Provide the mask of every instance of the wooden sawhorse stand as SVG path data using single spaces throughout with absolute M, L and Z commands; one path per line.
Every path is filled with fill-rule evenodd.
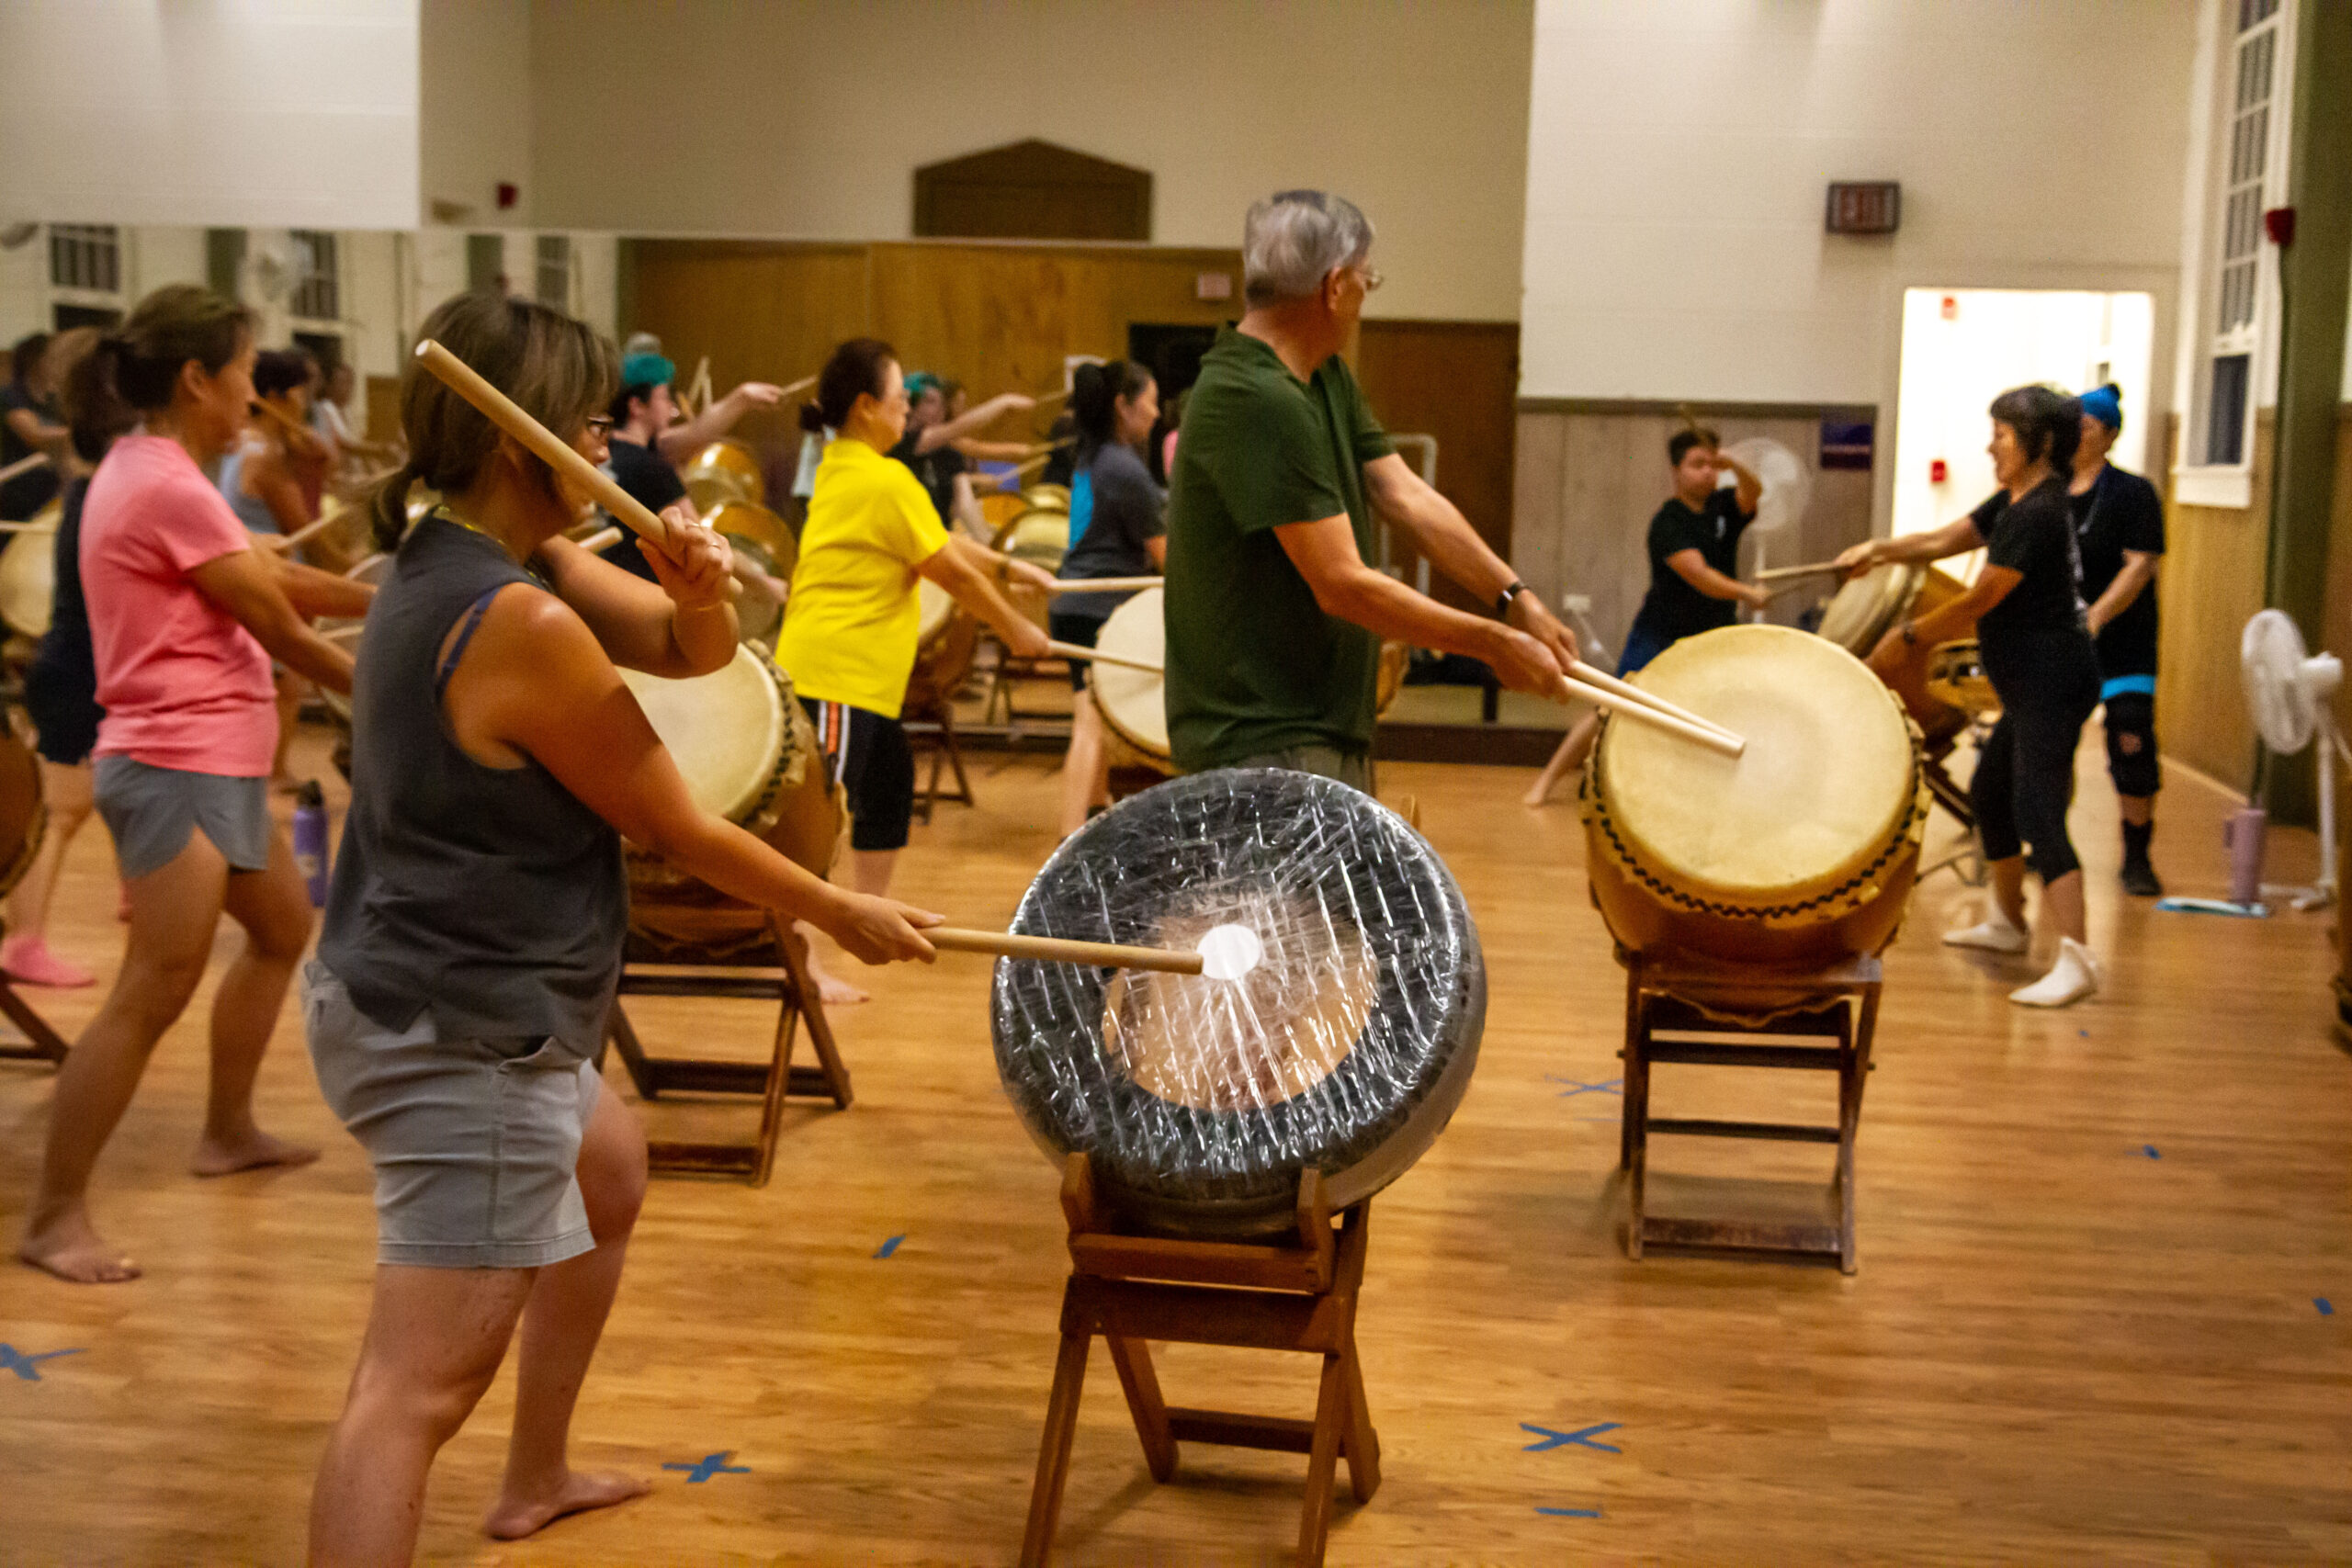
M 62 1063 L 67 1053 L 67 1044 L 17 991 L 6 976 L 0 976 L 0 1016 L 5 1016 L 25 1037 L 23 1041 L 0 1041 L 0 1060 L 23 1060 Z
M 930 762 L 927 780 L 917 794 L 916 818 L 925 825 L 931 823 L 935 804 L 942 800 L 969 806 L 976 805 L 976 798 L 959 750 L 952 696 L 933 705 L 902 715 L 902 725 L 915 751 L 919 767 L 922 753 L 928 750 Z M 943 792 L 940 786 L 943 763 L 951 770 L 956 787 L 953 793 Z
M 1175 1473 L 1180 1440 L 1307 1453 L 1309 1461 L 1297 1555 L 1303 1568 L 1323 1563 L 1339 1459 L 1344 1453 L 1358 1502 L 1368 1502 L 1379 1485 L 1379 1448 L 1369 1413 L 1353 1333 L 1364 1264 L 1369 1200 L 1344 1210 L 1337 1231 L 1319 1173 L 1309 1169 L 1299 1186 L 1296 1236 L 1262 1244 L 1204 1242 L 1143 1234 L 1120 1226 L 1096 1195 L 1091 1163 L 1083 1154 L 1068 1156 L 1061 1195 L 1073 1265 L 1063 1302 L 1060 1347 L 1020 1562 L 1027 1568 L 1042 1568 L 1057 1528 L 1092 1337 L 1106 1340 L 1154 1480 L 1165 1483 Z M 1152 1340 L 1320 1353 L 1323 1363 L 1317 1415 L 1312 1421 L 1165 1405 L 1147 1343 Z
M 1628 976 L 1620 1167 L 1631 1174 L 1627 1254 L 1638 1261 L 1646 1246 L 1738 1248 L 1836 1258 L 1846 1274 L 1856 1270 L 1854 1145 L 1880 998 L 1882 968 L 1875 957 L 1851 958 L 1815 969 L 1733 964 L 1670 952 L 1618 952 Z M 1652 1133 L 1836 1145 L 1838 1154 L 1832 1191 L 1838 1207 L 1835 1224 L 1765 1224 L 1726 1220 L 1648 1217 L 1645 1211 L 1647 1138 Z M 1839 1075 L 1838 1126 L 1652 1117 L 1648 1111 L 1651 1068 L 1661 1062 L 1832 1071 Z M 1799 1044 L 1804 1038 L 1830 1043 Z
M 704 942 L 656 942 L 632 930 L 606 1030 L 641 1098 L 651 1102 L 665 1091 L 760 1096 L 763 1118 L 753 1144 L 649 1141 L 650 1170 L 748 1176 L 754 1186 L 765 1185 L 771 1172 L 785 1099 L 793 1094 L 830 1098 L 837 1109 L 847 1109 L 854 1095 L 819 997 L 807 977 L 804 938 L 764 912 L 741 906 L 664 910 L 662 927 L 686 924 L 706 933 Z M 653 1057 L 646 1052 L 618 999 L 630 995 L 775 1000 L 779 1009 L 769 1062 Z M 805 1017 L 818 1060 L 815 1066 L 794 1066 L 791 1058 L 797 1025 Z

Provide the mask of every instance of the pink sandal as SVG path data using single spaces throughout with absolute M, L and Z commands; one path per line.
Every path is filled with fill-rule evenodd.
M 38 935 L 20 935 L 0 942 L 0 969 L 12 978 L 25 984 L 57 988 L 78 988 L 95 984 L 95 975 L 57 956 L 49 950 L 43 938 Z

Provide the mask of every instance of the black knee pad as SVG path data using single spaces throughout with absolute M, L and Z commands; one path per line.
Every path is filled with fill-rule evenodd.
M 2157 793 L 2162 783 L 2154 720 L 2154 698 L 2150 694 L 2118 693 L 2105 700 L 2105 737 L 2109 773 L 2119 795 L 2145 798 Z

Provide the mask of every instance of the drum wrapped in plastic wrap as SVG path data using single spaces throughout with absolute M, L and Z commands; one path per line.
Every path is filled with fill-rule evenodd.
M 1181 777 L 1126 799 L 1068 840 L 1036 877 L 1012 924 L 1022 934 L 1193 949 L 1211 954 L 1208 976 L 1184 976 L 1007 959 L 997 969 L 992 1010 L 995 1048 L 1004 1087 L 1035 1139 L 1052 1156 L 1087 1152 L 1108 1197 L 1137 1221 L 1188 1234 L 1248 1234 L 1288 1225 L 1302 1170 L 1319 1168 L 1340 1206 L 1365 1198 L 1404 1172 L 1442 1130 L 1469 1084 L 1483 1025 L 1486 985 L 1478 938 L 1457 886 L 1431 849 L 1404 820 L 1359 791 L 1314 774 L 1255 769 Z M 1227 979 L 1238 943 L 1248 972 Z

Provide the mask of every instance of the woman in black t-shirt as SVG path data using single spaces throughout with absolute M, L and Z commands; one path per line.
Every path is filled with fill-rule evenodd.
M 1142 365 L 1125 360 L 1078 367 L 1069 406 L 1078 432 L 1075 470 L 1087 476 L 1093 498 L 1084 531 L 1066 556 L 1058 575 L 1067 580 L 1141 576 L 1165 569 L 1166 546 L 1163 495 L 1151 479 L 1141 450 L 1159 419 L 1157 383 Z M 1083 827 L 1091 808 L 1108 800 L 1103 725 L 1087 685 L 1083 665 L 1072 660 L 1073 730 L 1062 776 L 1060 831 L 1065 838 Z M 1054 638 L 1089 648 L 1095 646 L 1105 620 L 1128 593 L 1065 594 L 1053 603 L 1048 627 Z
M 2083 878 L 2064 824 L 2081 727 L 2099 700 L 2099 669 L 2084 617 L 2075 534 L 2066 503 L 2070 465 L 2081 434 L 2078 400 L 2042 386 L 2007 391 L 1993 402 L 1991 456 L 2007 501 L 1984 533 L 1974 517 L 1963 517 L 1937 530 L 1856 546 L 1838 558 L 1854 574 L 1884 561 L 1923 562 L 1984 547 L 1988 556 L 1973 586 L 1960 598 L 1890 632 L 1871 660 L 1876 668 L 1909 649 L 1964 636 L 1973 623 L 1985 671 L 2003 704 L 2003 715 L 1981 751 L 1970 791 L 1983 852 L 1991 865 L 1994 907 L 1984 922 L 1945 935 L 1947 944 L 2016 954 L 2030 946 L 2023 904 L 2024 845 L 2043 885 L 2043 909 L 2061 933 L 2057 962 L 2040 981 L 2011 993 L 2011 1000 L 2029 1006 L 2064 1007 L 2098 990 L 2101 969 L 2086 946 Z

